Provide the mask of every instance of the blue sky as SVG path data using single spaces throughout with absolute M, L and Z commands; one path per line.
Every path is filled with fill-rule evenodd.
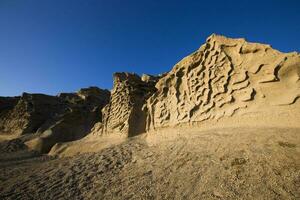
M 221 34 L 230 37 L 243 37 L 250 41 L 268 43 L 282 52 L 300 51 L 300 0 L 261 0 L 187 1 L 141 0 L 137 1 L 129 0 L 0 0 L 0 96 L 10 96 L 19 95 L 23 92 L 55 94 L 62 92 L 71 92 L 83 87 L 94 86 L 112 89 L 112 73 L 120 71 L 155 74 L 169 71 L 175 63 L 185 56 L 196 50 L 204 42 L 207 37 L 213 33 Z

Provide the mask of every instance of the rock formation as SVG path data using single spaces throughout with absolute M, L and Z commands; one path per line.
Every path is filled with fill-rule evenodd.
M 273 49 L 268 45 L 247 42 L 243 39 L 232 39 L 212 34 L 199 49 L 176 64 L 170 72 L 157 76 L 144 75 L 141 77 L 135 74 L 127 73 L 115 73 L 113 90 L 111 92 L 94 88 L 83 89 L 76 93 L 63 93 L 57 96 L 51 96 L 39 94 L 24 94 L 20 97 L 0 98 L 0 132 L 23 134 L 37 133 L 38 137 L 25 143 L 30 147 L 41 152 L 48 152 L 55 143 L 76 140 L 85 136 L 90 132 L 94 135 L 117 135 L 123 137 L 131 137 L 149 131 L 165 127 L 172 127 L 180 125 L 192 126 L 197 125 L 203 126 L 206 122 L 213 122 L 214 125 L 225 120 L 229 126 L 236 126 L 240 123 L 251 125 L 260 124 L 264 126 L 270 126 L 282 121 L 284 125 L 300 126 L 300 104 L 297 100 L 300 95 L 300 56 L 297 52 L 283 53 Z
M 30 147 L 41 152 L 48 152 L 55 143 L 60 142 L 64 142 L 79 139 L 87 135 L 90 131 L 94 124 L 102 119 L 101 110 L 109 101 L 110 93 L 109 91 L 100 89 L 95 87 L 89 87 L 91 88 L 82 89 L 76 93 L 63 93 L 56 96 L 52 96 L 40 94 L 30 94 L 24 93 L 21 97 L 1 98 L 1 112 L 0 117 L 1 131 L 2 133 L 11 134 L 27 135 L 31 133 L 34 134 L 34 139 L 27 142 Z
M 33 94 L 23 93 L 21 97 L 12 97 L 2 98 L 1 106 L 0 111 L 1 112 L 0 119 L 0 132 L 11 134 L 21 134 L 33 133 L 37 131 L 39 127 L 49 119 L 54 117 L 58 114 L 64 113 L 67 108 L 67 105 L 62 103 L 61 99 L 57 97 L 41 94 Z
M 170 72 L 157 76 L 144 75 L 140 76 L 132 73 L 115 73 L 112 92 L 94 87 L 83 89 L 75 93 L 62 93 L 56 96 L 24 93 L 21 97 L 0 97 L 0 199 L 225 199 L 300 199 L 300 100 L 300 53 L 282 53 L 273 49 L 268 45 L 247 42 L 243 39 L 232 39 L 212 34 L 199 49 L 176 64 Z
M 147 101 L 148 114 L 147 115 L 147 129 L 150 130 L 156 128 L 168 126 L 173 126 L 184 123 L 191 124 L 195 122 L 200 122 L 219 119 L 247 113 L 262 113 L 276 110 L 275 106 L 289 105 L 295 103 L 300 94 L 300 56 L 297 52 L 289 53 L 282 53 L 273 49 L 268 45 L 247 42 L 243 39 L 232 39 L 216 35 L 212 35 L 207 40 L 205 44 L 201 46 L 199 50 L 188 56 L 175 65 L 173 69 L 164 77 L 160 79 L 156 85 L 157 91 Z M 298 120 L 297 118 L 292 121 Z
M 252 126 L 260 122 L 250 121 L 261 119 L 263 125 L 268 126 L 270 122 L 275 123 L 281 120 L 287 121 L 294 126 L 299 123 L 299 104 L 293 106 L 300 94 L 300 56 L 297 52 L 283 53 L 273 49 L 268 45 L 247 42 L 243 39 L 233 39 L 212 34 L 199 49 L 176 64 L 171 71 L 152 80 L 150 84 L 140 79 L 137 75 L 125 73 L 116 73 L 114 77 L 114 86 L 110 102 L 103 110 L 103 124 L 98 123 L 92 131 L 103 134 L 120 133 L 126 132 L 125 136 L 132 136 L 159 128 L 181 125 L 193 126 L 197 124 L 201 126 L 206 122 L 212 122 L 216 123 L 225 119 L 231 120 L 228 126 L 236 126 L 244 119 L 245 123 Z M 244 118 L 251 115 L 252 119 Z M 284 91 L 284 95 L 279 94 Z M 277 114 L 281 116 L 271 116 Z
M 146 102 L 147 98 L 151 95 L 156 91 L 155 84 L 159 78 L 153 76 L 145 75 L 141 77 L 135 74 L 125 73 L 114 73 L 114 86 L 111 95 L 110 103 L 104 107 L 103 111 L 103 121 L 101 124 L 97 124 L 98 128 L 94 131 L 104 134 L 119 133 L 126 137 L 134 136 L 139 134 L 145 132 L 146 124 L 146 114 L 147 114 L 143 108 Z

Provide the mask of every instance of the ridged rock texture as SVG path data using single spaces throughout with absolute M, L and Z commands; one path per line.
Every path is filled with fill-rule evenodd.
M 94 87 L 83 89 L 76 93 L 63 93 L 57 96 L 51 96 L 40 94 L 29 94 L 25 93 L 20 97 L 0 97 L 0 133 L 12 133 L 22 135 L 35 132 L 38 136 L 26 143 L 30 147 L 41 152 L 48 152 L 55 143 L 81 139 L 88 134 L 101 136 L 114 135 L 125 137 L 130 137 L 162 128 L 187 125 L 197 127 L 210 123 L 214 126 L 218 123 L 225 123 L 229 126 L 237 127 L 242 123 L 253 126 L 259 124 L 265 126 L 283 125 L 288 126 L 300 126 L 300 105 L 298 99 L 300 95 L 300 56 L 297 52 L 283 53 L 273 49 L 268 45 L 247 42 L 243 39 L 232 39 L 212 34 L 199 49 L 176 64 L 170 72 L 157 76 L 144 75 L 140 77 L 136 74 L 130 73 L 114 73 L 114 85 L 111 92 Z
M 103 120 L 101 124 L 97 124 L 100 134 L 108 134 L 115 133 L 120 134 L 126 137 L 134 136 L 139 134 L 145 132 L 146 124 L 146 112 L 142 109 L 146 102 L 146 99 L 156 91 L 155 84 L 159 78 L 153 76 L 145 75 L 141 77 L 136 74 L 126 73 L 114 73 L 114 86 L 111 95 L 110 103 L 104 107 L 102 111 L 103 115 Z
M 156 84 L 157 92 L 152 95 L 147 101 L 147 130 L 168 126 L 172 126 L 180 124 L 192 124 L 195 122 L 200 122 L 212 120 L 218 120 L 225 117 L 230 117 L 234 115 L 244 115 L 248 113 L 262 113 L 276 110 L 276 106 L 290 105 L 295 103 L 300 94 L 300 57 L 298 53 L 282 53 L 273 49 L 268 45 L 247 42 L 243 39 L 232 39 L 216 35 L 212 35 L 207 40 L 205 44 L 201 46 L 199 50 L 188 56 L 175 65 L 173 69 Z M 294 110 L 295 114 L 300 111 Z

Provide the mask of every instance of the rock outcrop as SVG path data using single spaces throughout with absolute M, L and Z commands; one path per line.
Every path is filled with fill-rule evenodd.
M 104 134 L 121 133 L 126 136 L 132 136 L 159 128 L 183 125 L 191 126 L 198 125 L 208 122 L 217 122 L 227 119 L 231 120 L 228 126 L 239 126 L 244 116 L 246 124 L 251 126 L 260 123 L 268 127 L 270 122 L 275 123 L 281 119 L 294 125 L 300 124 L 299 117 L 299 104 L 294 105 L 300 94 L 300 56 L 297 52 L 287 53 L 282 53 L 276 50 L 272 49 L 270 45 L 246 42 L 245 39 L 233 39 L 212 34 L 199 49 L 176 64 L 171 71 L 155 78 L 150 79 L 146 76 L 141 78 L 134 74 L 122 73 L 116 73 L 114 77 L 114 86 L 110 102 L 103 110 L 103 123 L 97 123 L 92 132 Z M 252 115 L 252 119 L 245 118 Z
M 125 137 L 130 137 L 157 129 L 182 125 L 193 126 L 202 126 L 207 122 L 217 123 L 224 121 L 230 126 L 239 126 L 242 122 L 252 126 L 258 124 L 269 126 L 282 122 L 287 126 L 300 126 L 300 105 L 298 99 L 300 95 L 300 56 L 298 52 L 283 53 L 273 49 L 269 45 L 247 42 L 243 39 L 232 39 L 212 34 L 199 49 L 176 64 L 170 72 L 157 76 L 144 75 L 141 77 L 135 74 L 127 73 L 115 73 L 113 90 L 111 92 L 93 87 L 81 90 L 76 93 L 63 93 L 56 96 L 51 96 L 39 94 L 24 94 L 20 97 L 0 98 L 0 132 L 5 133 L 10 132 L 20 134 L 35 133 L 39 136 L 25 144 L 41 152 L 48 152 L 55 143 L 80 139 L 90 133 L 101 136 L 114 135 Z
M 99 122 L 96 126 L 94 132 L 102 134 L 120 133 L 122 136 L 129 137 L 137 135 L 146 131 L 146 111 L 142 109 L 145 104 L 147 99 L 156 91 L 155 84 L 159 78 L 148 75 L 144 75 L 141 77 L 135 74 L 127 73 L 114 73 L 114 86 L 111 95 L 110 103 L 103 108 L 103 119 L 101 125 Z
M 156 85 L 157 91 L 147 101 L 147 130 L 169 126 L 173 126 L 181 124 L 192 124 L 196 122 L 200 122 L 212 120 L 217 120 L 235 115 L 243 115 L 249 113 L 263 113 L 267 111 L 276 111 L 276 106 L 292 105 L 296 101 L 300 94 L 300 56 L 297 52 L 289 53 L 282 53 L 273 49 L 268 45 L 247 42 L 243 39 L 232 39 L 216 35 L 212 35 L 207 40 L 205 44 L 201 46 L 199 50 L 188 56 L 175 65 L 173 69 L 164 77 L 160 79 Z M 294 113 L 299 113 L 299 111 L 294 110 Z M 291 119 L 296 120 L 300 123 L 299 119 Z
M 39 127 L 43 125 L 48 119 L 52 119 L 56 115 L 66 112 L 67 105 L 63 103 L 61 99 L 55 96 L 51 96 L 42 94 L 33 94 L 23 93 L 21 97 L 12 97 L 2 98 L 1 106 L 0 111 L 1 112 L 0 119 L 0 132 L 10 134 L 19 134 L 21 135 L 29 133 L 33 133 L 37 131 Z
M 44 153 L 48 152 L 55 143 L 60 142 L 65 142 L 79 139 L 87 135 L 95 123 L 102 120 L 101 110 L 109 101 L 110 93 L 108 90 L 104 90 L 94 87 L 89 87 L 91 88 L 82 89 L 76 93 L 63 93 L 56 96 L 52 96 L 40 94 L 30 94 L 24 93 L 21 97 L 7 98 L 1 98 L 1 113 L 0 117 L 1 131 L 3 133 L 24 135 L 32 133 L 35 138 L 25 143 L 33 149 L 34 149 Z

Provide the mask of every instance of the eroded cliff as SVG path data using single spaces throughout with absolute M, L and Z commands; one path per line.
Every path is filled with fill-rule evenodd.
M 282 53 L 273 49 L 268 45 L 247 42 L 243 39 L 232 39 L 216 35 L 212 35 L 207 39 L 205 44 L 201 46 L 199 50 L 188 56 L 175 65 L 173 69 L 164 77 L 160 79 L 156 85 L 157 91 L 147 101 L 148 114 L 147 117 L 147 129 L 150 130 L 155 128 L 200 122 L 220 119 L 238 115 L 244 115 L 256 113 L 261 113 L 283 109 L 282 106 L 286 106 L 291 105 L 295 103 L 300 94 L 300 83 L 299 79 L 300 71 L 300 56 L 297 52 L 289 53 Z M 294 118 L 290 115 L 291 120 L 297 123 L 300 119 Z M 298 114 L 300 110 L 294 110 L 294 114 Z M 271 112 L 268 117 L 272 117 Z M 232 126 L 236 126 L 233 122 Z
M 144 75 L 141 77 L 136 74 L 126 73 L 114 73 L 114 85 L 113 89 L 111 93 L 111 98 L 109 103 L 102 109 L 103 118 L 102 122 L 97 123 L 94 129 L 94 133 L 102 135 L 116 133 L 126 137 L 129 137 L 137 135 L 146 131 L 146 118 L 147 112 L 142 108 L 146 104 L 146 100 L 156 91 L 155 84 L 159 78 L 148 75 Z
M 273 49 L 268 45 L 248 42 L 244 39 L 233 39 L 213 34 L 206 41 L 199 49 L 176 64 L 170 72 L 157 76 L 145 75 L 141 76 L 131 73 L 114 73 L 114 85 L 111 92 L 93 87 L 81 90 L 76 93 L 63 93 L 57 96 L 51 96 L 39 94 L 24 94 L 20 97 L 0 98 L 0 132 L 17 134 L 36 133 L 40 136 L 28 141 L 27 145 L 41 152 L 48 152 L 55 143 L 77 140 L 89 134 L 100 136 L 116 135 L 124 138 L 134 136 L 157 129 L 180 126 L 201 127 L 208 123 L 211 128 L 221 123 L 231 127 L 238 127 L 242 125 L 253 126 L 273 126 L 300 127 L 300 105 L 298 99 L 300 95 L 300 56 L 297 52 L 283 53 Z
M 28 135 L 28 138 L 34 138 L 31 140 L 27 141 L 27 145 L 31 148 L 44 153 L 48 152 L 55 143 L 60 142 L 65 142 L 75 140 L 82 138 L 88 134 L 95 123 L 102 120 L 101 109 L 109 102 L 110 94 L 109 90 L 104 90 L 94 87 L 80 89 L 77 93 L 62 93 L 56 96 L 52 96 L 41 94 L 31 94 L 25 93 L 20 97 L 6 97 L 1 98 L 0 117 L 0 132 L 3 134 L 24 135 Z

